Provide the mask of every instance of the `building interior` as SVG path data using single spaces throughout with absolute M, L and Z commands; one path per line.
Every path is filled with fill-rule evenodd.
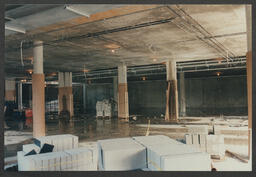
M 190 133 L 200 135 L 206 129 L 206 136 L 213 135 L 221 135 L 223 143 L 213 143 L 212 147 L 223 148 L 217 152 L 224 151 L 223 156 L 215 158 L 211 152 L 211 171 L 251 171 L 252 77 L 252 27 L 251 6 L 242 4 L 226 4 L 216 5 L 197 4 L 193 5 L 175 4 L 129 4 L 5 4 L 5 86 L 4 153 L 6 169 L 17 171 L 17 152 L 22 150 L 23 145 L 32 143 L 34 138 L 56 135 L 72 134 L 79 137 L 79 144 L 93 144 L 99 140 L 154 135 L 163 135 L 182 143 L 189 144 L 186 136 Z M 194 139 L 191 144 L 196 144 Z

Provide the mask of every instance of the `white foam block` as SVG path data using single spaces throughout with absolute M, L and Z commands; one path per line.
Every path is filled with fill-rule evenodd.
M 185 140 L 186 144 L 192 144 L 192 135 L 190 134 L 185 134 Z
M 116 138 L 118 139 L 100 140 L 98 141 L 99 155 L 99 168 L 102 170 L 133 170 L 137 169 L 146 168 L 146 148 L 132 139 L 133 138 Z
M 94 169 L 93 168 L 93 151 L 87 148 L 83 147 L 79 148 L 63 151 L 66 153 L 71 156 L 72 162 L 72 168 L 70 169 L 75 170 L 81 171 L 96 170 Z
M 218 156 L 222 157 L 226 154 L 225 153 L 224 138 L 223 135 L 208 135 L 206 138 L 206 148 L 207 152 L 211 155 L 220 155 Z
M 195 134 L 206 134 L 207 136 L 208 132 L 208 125 L 199 125 L 201 126 L 195 125 L 186 125 L 186 126 L 188 129 L 188 133 Z
M 56 152 L 70 149 L 79 147 L 78 146 L 78 137 L 70 134 L 65 134 L 61 135 L 58 135 L 46 136 L 38 138 L 37 139 L 39 142 L 40 140 L 40 148 L 42 148 L 45 143 L 49 144 L 54 145 L 53 153 L 54 152 Z
M 25 144 L 27 145 L 23 145 L 22 148 L 23 152 L 26 154 L 33 150 L 35 150 L 36 153 L 39 153 L 40 151 L 40 147 L 36 146 L 38 145 L 32 144 Z
M 93 166 L 91 170 L 93 171 L 97 171 L 98 167 L 98 150 L 97 143 L 89 144 L 84 144 L 83 142 L 82 147 L 86 147 L 86 148 L 91 150 L 93 153 Z
M 179 154 L 175 155 L 171 155 L 161 156 L 161 170 L 166 171 L 211 171 L 211 162 L 210 155 L 207 153 L 201 152 L 197 152 L 195 153 Z
M 166 142 L 176 144 L 184 144 L 182 143 L 177 141 L 168 137 L 169 136 L 159 135 L 152 135 L 150 136 L 140 136 L 132 137 L 134 140 L 145 146 L 150 145 L 162 143 Z
M 147 146 L 147 152 L 148 168 L 151 170 L 164 170 L 161 164 L 161 158 L 162 156 L 175 155 L 181 155 L 193 153 L 201 152 L 199 148 L 197 148 L 192 145 L 181 144 L 163 143 L 164 144 L 160 144 Z M 186 162 L 185 160 L 184 163 Z
M 59 171 L 61 170 L 61 166 L 60 159 L 62 156 L 67 156 L 67 154 L 63 152 L 55 152 L 39 154 L 34 155 L 24 156 L 25 155 L 24 152 L 18 152 L 18 170 L 21 171 Z

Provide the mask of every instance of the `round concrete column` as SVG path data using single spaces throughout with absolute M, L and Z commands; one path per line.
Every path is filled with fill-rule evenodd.
M 118 67 L 118 116 L 119 118 L 123 118 L 127 120 L 128 120 L 129 116 L 129 108 L 128 95 L 127 78 L 127 66 L 125 65 L 121 65 L 119 66 Z
M 33 123 L 33 136 L 34 138 L 38 137 L 45 136 L 45 78 L 43 72 L 43 42 L 41 41 L 35 41 L 34 44 L 33 54 L 34 56 L 33 72 L 32 79 L 32 95 Z
M 175 123 L 178 119 L 178 100 L 177 81 L 177 74 L 176 65 L 176 61 L 171 60 L 166 62 L 166 72 L 167 84 L 168 84 L 166 92 L 166 109 L 165 120 L 169 121 L 175 121 Z

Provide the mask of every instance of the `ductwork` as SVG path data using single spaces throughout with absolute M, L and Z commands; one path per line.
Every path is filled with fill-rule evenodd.
M 30 8 L 34 8 L 32 5 L 26 5 L 15 9 L 12 9 L 9 13 L 8 10 L 5 14 L 5 15 L 10 18 L 14 18 L 16 20 L 12 20 L 5 23 L 8 26 L 19 26 L 23 27 L 27 31 L 35 29 L 40 27 L 49 25 L 61 22 L 70 20 L 81 16 L 76 13 L 66 10 L 64 5 L 54 6 L 54 9 L 49 6 L 42 8 L 38 7 L 40 6 L 35 6 L 35 9 L 31 12 L 31 9 L 29 15 L 25 14 L 26 11 Z M 101 4 L 97 5 L 85 4 L 80 4 L 78 5 L 72 5 L 72 8 L 80 11 L 90 15 L 96 13 L 105 11 L 122 6 L 123 5 L 107 5 Z M 16 18 L 15 11 L 20 14 L 27 15 L 20 18 Z M 10 34 L 14 34 L 12 33 L 6 33 L 6 36 Z M 40 9 L 36 10 L 38 8 Z

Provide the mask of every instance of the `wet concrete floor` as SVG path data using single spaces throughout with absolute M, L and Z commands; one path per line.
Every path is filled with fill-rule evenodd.
M 147 128 L 143 127 L 136 127 L 136 123 L 148 123 L 148 118 L 141 118 L 135 121 L 131 120 L 128 122 L 120 120 L 116 118 L 100 118 L 80 116 L 81 117 L 75 117 L 71 120 L 65 120 L 57 118 L 51 119 L 46 119 L 46 135 L 69 134 L 75 135 L 79 137 L 79 142 L 85 142 L 96 141 L 102 139 L 114 138 L 134 136 L 146 135 Z M 5 157 L 15 156 L 18 151 L 22 150 L 22 144 L 29 144 L 33 142 L 31 138 L 27 140 L 16 144 L 5 145 L 5 149 L 4 153 Z M 32 132 L 32 128 L 25 128 L 22 132 Z M 159 121 L 154 122 L 160 122 Z

